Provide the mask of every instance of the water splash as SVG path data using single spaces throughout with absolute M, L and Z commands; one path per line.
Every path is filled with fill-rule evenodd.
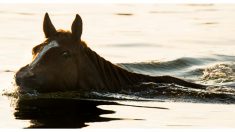
M 233 64 L 218 64 L 214 65 L 205 69 L 204 68 L 202 79 L 204 82 L 211 83 L 222 83 L 231 82 L 235 81 L 235 65 Z

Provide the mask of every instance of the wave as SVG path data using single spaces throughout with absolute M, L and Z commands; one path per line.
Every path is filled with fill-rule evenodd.
M 135 72 L 146 73 L 159 75 L 160 74 L 165 73 L 180 72 L 179 70 L 188 70 L 186 69 L 197 65 L 202 65 L 211 61 L 215 61 L 215 60 L 204 58 L 189 58 L 186 57 L 182 58 L 170 61 L 164 62 L 160 62 L 154 61 L 150 62 L 132 63 L 128 63 L 118 64 L 122 67 L 128 70 Z M 178 73 L 174 73 L 176 74 Z
M 188 79 L 192 79 L 196 81 L 202 81 L 204 82 L 213 80 L 218 83 L 225 82 L 234 81 L 235 77 L 234 71 L 235 67 L 234 60 L 235 62 L 235 56 L 217 55 L 215 55 L 210 57 L 204 58 L 200 58 L 184 57 L 177 59 L 169 61 L 163 62 L 153 61 L 149 62 L 131 63 L 123 63 L 117 64 L 121 67 L 127 70 L 134 72 L 156 76 L 165 75 L 169 75 L 183 78 Z M 223 79 L 220 82 L 219 79 Z

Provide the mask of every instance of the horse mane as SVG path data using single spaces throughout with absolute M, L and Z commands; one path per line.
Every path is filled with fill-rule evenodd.
M 105 59 L 99 55 L 94 51 L 87 46 L 85 47 L 84 48 L 84 52 L 89 58 L 96 67 L 99 73 L 102 77 L 103 78 L 107 88 L 113 88 L 117 90 L 121 90 L 119 89 L 123 87 L 121 86 L 125 86 L 128 84 L 133 84 L 139 81 L 140 77 L 140 74 L 134 73 L 132 73 L 116 65 Z M 83 45 L 87 45 L 83 40 L 82 43 Z

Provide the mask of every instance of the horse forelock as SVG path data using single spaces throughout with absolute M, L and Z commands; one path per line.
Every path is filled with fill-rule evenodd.
M 46 41 L 51 41 L 55 40 L 60 44 L 66 43 L 65 44 L 65 45 L 74 44 L 73 42 L 74 42 L 73 36 L 71 32 L 69 31 L 64 30 L 60 29 L 56 31 L 58 32 L 52 37 L 47 39 Z M 87 46 L 86 42 L 81 40 L 81 41 L 76 42 L 85 47 L 87 47 Z
M 57 33 L 53 36 L 49 38 L 48 38 L 43 42 L 40 44 L 35 46 L 32 50 L 32 54 L 35 55 L 37 55 L 35 54 L 42 50 L 43 47 L 47 45 L 52 41 L 58 41 L 56 42 L 60 45 L 66 46 L 65 47 L 67 46 L 68 48 L 68 45 L 75 45 L 76 47 L 77 43 L 79 46 L 79 44 L 85 47 L 87 47 L 87 46 L 86 42 L 82 41 L 82 40 L 79 42 L 75 42 L 75 44 L 71 41 L 73 41 L 72 37 L 72 33 L 70 31 L 58 30 L 57 29 Z

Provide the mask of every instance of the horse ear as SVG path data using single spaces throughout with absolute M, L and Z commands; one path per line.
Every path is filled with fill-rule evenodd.
M 48 38 L 56 34 L 57 31 L 56 30 L 52 23 L 48 14 L 49 13 L 46 13 L 44 19 L 43 26 L 43 30 L 46 38 Z
M 81 26 L 83 26 L 81 17 L 77 14 L 75 20 L 73 21 L 71 29 L 73 38 L 76 40 L 81 40 L 81 36 L 83 27 Z

